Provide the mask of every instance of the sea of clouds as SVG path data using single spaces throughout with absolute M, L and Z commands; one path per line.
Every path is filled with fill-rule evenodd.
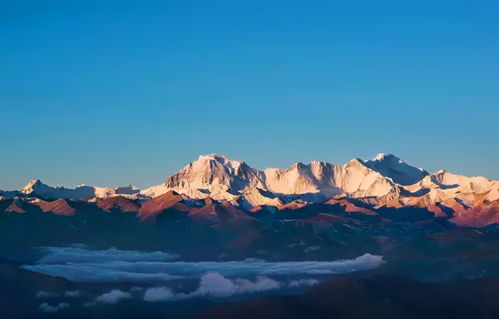
M 102 250 L 94 250 L 82 245 L 74 245 L 67 247 L 38 247 L 38 252 L 41 256 L 35 264 L 21 266 L 22 268 L 47 275 L 62 277 L 75 282 L 106 283 L 117 283 L 126 282 L 138 284 L 126 290 L 112 289 L 98 294 L 76 290 L 57 293 L 53 292 L 39 291 L 35 296 L 41 300 L 39 310 L 46 312 L 66 311 L 78 305 L 73 302 L 80 302 L 79 306 L 90 307 L 108 304 L 116 304 L 131 299 L 138 299 L 148 302 L 170 302 L 202 297 L 220 299 L 240 295 L 269 292 L 284 289 L 296 289 L 300 287 L 309 287 L 317 284 L 329 275 L 341 274 L 378 268 L 383 262 L 382 256 L 366 254 L 353 259 L 330 261 L 293 261 L 273 262 L 257 259 L 248 259 L 240 261 L 211 261 L 189 262 L 179 260 L 180 256 L 160 251 L 150 252 L 123 250 L 113 248 Z M 190 290 L 179 289 L 178 282 L 189 281 L 195 283 Z
M 132 262 L 140 260 L 141 261 L 165 261 L 177 259 L 179 256 L 172 254 L 159 251 L 147 252 L 143 252 L 131 250 L 120 250 L 115 248 L 111 248 L 103 250 L 97 250 L 89 249 L 86 245 L 80 244 L 72 244 L 74 245 L 63 247 L 54 247 L 48 246 L 35 248 L 44 256 L 38 260 L 39 264 L 79 263 L 94 262 L 128 261 Z
M 198 279 L 206 273 L 217 273 L 225 277 L 287 276 L 326 275 L 340 274 L 373 269 L 379 267 L 383 262 L 382 256 L 366 254 L 353 259 L 330 261 L 294 261 L 272 262 L 255 259 L 249 259 L 241 261 L 210 261 L 188 262 L 178 260 L 178 256 L 163 252 L 146 252 L 119 250 L 114 248 L 103 250 L 94 250 L 80 246 L 73 246 L 69 247 L 40 247 L 39 251 L 44 254 L 34 265 L 23 265 L 22 268 L 47 275 L 61 277 L 76 282 L 116 282 L 157 283 L 183 279 Z
M 319 280 L 311 279 L 287 280 L 277 280 L 264 276 L 259 276 L 252 280 L 244 278 L 227 278 L 216 272 L 209 272 L 201 276 L 197 288 L 189 292 L 183 292 L 175 291 L 174 288 L 165 286 L 155 286 L 146 288 L 142 287 L 132 287 L 128 290 L 114 289 L 109 290 L 97 295 L 88 292 L 84 293 L 78 290 L 66 291 L 63 293 L 56 293 L 40 291 L 35 296 L 43 302 L 38 306 L 41 311 L 51 313 L 66 309 L 78 307 L 84 307 L 84 308 L 116 304 L 131 299 L 140 300 L 151 303 L 162 302 L 171 302 L 187 300 L 194 298 L 203 297 L 214 299 L 222 299 L 240 295 L 259 293 L 286 288 L 309 287 L 318 284 Z M 76 305 L 72 299 L 82 297 L 86 301 L 76 300 Z

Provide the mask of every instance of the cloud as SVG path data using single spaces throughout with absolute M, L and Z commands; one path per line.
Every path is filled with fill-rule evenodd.
M 50 265 L 40 264 L 42 265 L 23 265 L 21 268 L 51 276 L 61 277 L 74 282 L 124 282 L 147 283 L 164 282 L 183 278 L 182 276 L 172 275 L 163 272 L 151 273 L 147 266 L 145 267 L 139 264 L 126 262 L 126 270 L 120 270 L 123 266 L 118 265 L 113 262 L 106 263 L 86 264 L 73 263 Z M 135 264 L 138 269 L 133 269 Z
M 58 312 L 60 310 L 66 308 L 68 308 L 70 305 L 66 303 L 61 302 L 55 306 L 52 306 L 47 303 L 43 303 L 39 305 L 39 309 L 45 312 L 52 313 Z
M 144 295 L 144 300 L 150 302 L 154 302 L 167 300 L 171 299 L 175 296 L 174 292 L 170 289 L 165 287 L 153 287 L 147 289 Z
M 88 249 L 79 247 L 46 247 L 42 249 L 47 255 L 40 259 L 39 263 L 35 265 L 23 265 L 22 268 L 47 275 L 61 277 L 76 282 L 130 282 L 155 284 L 180 279 L 195 279 L 200 278 L 200 274 L 211 273 L 217 273 L 225 277 L 245 277 L 293 275 L 297 276 L 329 274 L 339 274 L 372 269 L 380 266 L 383 262 L 382 256 L 366 254 L 354 259 L 331 261 L 306 261 L 268 262 L 263 260 L 253 259 L 238 261 L 214 262 L 189 262 L 165 260 L 174 256 L 163 252 L 143 253 L 132 251 L 125 251 L 114 249 L 92 251 Z
M 115 248 L 111 248 L 104 250 L 92 250 L 83 245 L 74 245 L 66 247 L 39 247 L 36 249 L 45 254 L 42 258 L 38 260 L 38 263 L 43 264 L 77 263 L 98 263 L 114 261 L 127 261 L 131 262 L 136 261 L 167 261 L 176 259 L 179 256 L 159 251 L 144 252 L 129 250 L 119 250 Z
M 202 275 L 198 288 L 189 293 L 174 293 L 170 288 L 164 287 L 155 287 L 147 289 L 143 299 L 150 302 L 163 301 L 171 301 L 188 299 L 198 297 L 203 297 L 226 298 L 236 295 L 267 291 L 281 288 L 281 283 L 270 278 L 261 276 L 254 281 L 242 278 L 231 279 L 227 278 L 216 272 L 212 272 Z
M 51 298 L 60 297 L 60 294 L 51 292 L 43 291 L 39 291 L 36 295 L 37 298 Z
M 319 281 L 314 279 L 302 279 L 298 280 L 293 280 L 288 283 L 288 286 L 291 287 L 311 286 L 315 285 L 319 283 Z
M 172 299 L 178 300 L 192 298 L 201 296 L 206 297 L 225 298 L 240 294 L 245 294 L 266 291 L 280 288 L 282 286 L 279 282 L 267 277 L 260 276 L 254 281 L 242 278 L 230 279 L 223 276 L 219 273 L 213 272 L 205 274 L 201 277 L 199 287 L 190 293 L 177 293 Z
M 238 288 L 234 281 L 231 280 L 224 277 L 218 273 L 206 273 L 201 279 L 200 286 L 196 291 L 191 294 L 198 295 L 220 297 L 227 297 L 233 295 L 237 292 Z
M 268 277 L 258 277 L 255 282 L 245 279 L 239 278 L 232 280 L 227 278 L 216 272 L 211 272 L 202 276 L 199 288 L 191 294 L 196 295 L 219 297 L 227 297 L 238 294 L 258 292 L 280 288 L 280 283 Z
M 79 290 L 73 290 L 71 291 L 66 291 L 64 294 L 65 297 L 79 297 L 81 294 Z
M 114 289 L 109 292 L 103 294 L 97 297 L 96 300 L 98 302 L 114 304 L 124 299 L 127 299 L 132 297 L 132 295 L 131 294 L 117 289 Z
M 305 253 L 306 251 L 306 253 L 320 250 L 320 246 L 308 246 L 310 247 L 306 247 L 304 250 Z

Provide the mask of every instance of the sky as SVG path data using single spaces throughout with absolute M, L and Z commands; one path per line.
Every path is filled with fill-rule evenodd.
M 0 189 L 17 189 L 36 177 L 47 183 L 71 186 L 81 184 L 111 186 L 132 184 L 142 187 L 159 184 L 169 175 L 203 154 L 221 153 L 257 168 L 286 167 L 297 161 L 322 160 L 342 164 L 355 157 L 370 159 L 380 152 L 396 154 L 410 164 L 433 171 L 443 168 L 458 174 L 499 179 L 499 1 L 374 1 L 368 0 L 346 1 L 243 1 L 130 1 L 0 0 Z

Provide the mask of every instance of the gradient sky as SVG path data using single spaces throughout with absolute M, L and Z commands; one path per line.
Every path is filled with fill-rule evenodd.
M 1 0 L 0 5 L 0 189 L 15 189 L 23 186 L 29 179 L 40 178 L 46 183 L 73 186 L 81 183 L 105 186 L 133 184 L 142 187 L 160 183 L 164 178 L 201 154 L 222 153 L 258 168 L 288 166 L 296 161 L 323 160 L 341 164 L 354 157 L 370 158 L 381 152 L 394 153 L 412 164 L 434 171 L 443 168 L 455 173 L 499 179 L 499 1 L 268 1 L 124 1 L 48 1 Z

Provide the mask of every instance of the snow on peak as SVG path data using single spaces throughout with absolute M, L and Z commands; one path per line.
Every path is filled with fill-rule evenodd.
M 51 199 L 59 199 L 63 198 L 76 200 L 84 198 L 89 198 L 98 197 L 100 198 L 117 195 L 116 189 L 108 187 L 101 187 L 87 186 L 82 184 L 74 188 L 68 188 L 61 186 L 52 186 L 45 184 L 38 179 L 30 180 L 26 186 L 19 191 L 22 193 L 28 195 L 33 195 Z
M 389 153 L 379 153 L 371 160 L 374 161 L 379 161 L 389 159 L 395 159 L 401 161 L 401 159 L 394 155 Z
M 262 185 L 258 171 L 249 167 L 244 161 L 232 160 L 225 156 L 220 154 L 201 155 L 197 160 L 186 165 L 182 169 L 166 179 L 164 186 L 156 186 L 144 191 L 143 194 L 154 194 L 156 196 L 169 190 L 174 190 L 180 193 L 193 197 L 199 197 L 204 198 L 209 194 L 216 193 L 233 192 L 237 192 L 249 186 L 254 187 L 261 187 Z M 227 197 L 235 195 L 228 193 Z
M 43 185 L 43 186 L 47 186 L 38 179 L 32 179 L 34 180 L 30 180 L 20 191 L 20 192 L 25 194 L 29 194 L 33 192 L 35 187 Z
M 32 187 L 36 185 L 42 184 L 41 180 L 37 179 L 33 179 L 29 181 L 23 189 L 25 188 L 27 189 Z
M 352 159 L 345 164 L 345 166 L 365 166 L 364 163 L 364 161 L 359 158 L 354 158 Z
M 328 198 L 337 194 L 345 192 L 357 196 L 381 196 L 394 191 L 395 185 L 388 178 L 365 166 L 364 162 L 359 159 L 355 159 L 342 166 L 320 161 L 314 161 L 308 164 L 298 162 L 285 169 L 271 169 L 259 170 L 252 168 L 242 161 L 236 161 L 219 154 L 201 155 L 197 160 L 196 160 L 166 179 L 165 184 L 151 187 L 141 193 L 147 196 L 155 197 L 170 190 L 174 190 L 189 197 L 204 198 L 209 195 L 226 196 L 229 201 L 239 195 L 245 188 L 257 188 L 274 194 L 286 196 L 307 196 L 315 198 L 323 197 Z
M 244 162 L 240 160 L 234 160 L 222 154 L 215 153 L 211 153 L 213 154 L 201 155 L 199 156 L 198 161 L 209 160 L 213 160 L 217 161 L 221 163 L 230 163 L 234 164 L 238 163 L 241 164 Z
M 55 187 L 47 185 L 36 179 L 31 181 L 20 191 L 24 194 L 56 199 L 61 198 L 73 199 L 90 198 L 101 198 L 113 196 L 122 196 L 134 198 L 157 197 L 172 190 L 190 199 L 202 199 L 209 197 L 218 200 L 237 201 L 246 205 L 269 205 L 299 199 L 306 201 L 320 201 L 341 194 L 353 198 L 371 198 L 379 204 L 396 197 L 419 194 L 423 188 L 432 203 L 447 196 L 459 198 L 467 202 L 473 200 L 473 194 L 484 194 L 492 189 L 485 199 L 490 200 L 499 197 L 499 181 L 490 181 L 482 177 L 468 177 L 456 175 L 441 170 L 431 175 L 423 169 L 411 166 L 393 154 L 380 153 L 370 160 L 355 158 L 342 165 L 336 165 L 322 161 L 313 161 L 308 164 L 298 162 L 285 169 L 276 168 L 260 170 L 248 166 L 244 161 L 233 160 L 222 154 L 214 154 L 202 155 L 166 179 L 164 183 L 141 191 L 136 187 L 131 185 L 122 187 L 110 188 L 79 185 L 75 188 Z
M 461 193 L 484 193 L 490 190 L 490 188 L 494 185 L 495 181 L 492 181 L 484 177 L 478 176 L 470 177 L 459 175 L 454 174 L 442 169 L 437 172 L 431 175 L 430 176 L 430 180 L 441 188 L 445 189 L 458 188 Z
M 398 157 L 392 154 L 380 153 L 375 156 L 372 160 L 364 161 L 364 165 L 376 171 L 382 175 L 391 179 L 397 184 L 406 185 L 410 185 L 416 183 L 429 174 L 426 170 L 409 165 Z

